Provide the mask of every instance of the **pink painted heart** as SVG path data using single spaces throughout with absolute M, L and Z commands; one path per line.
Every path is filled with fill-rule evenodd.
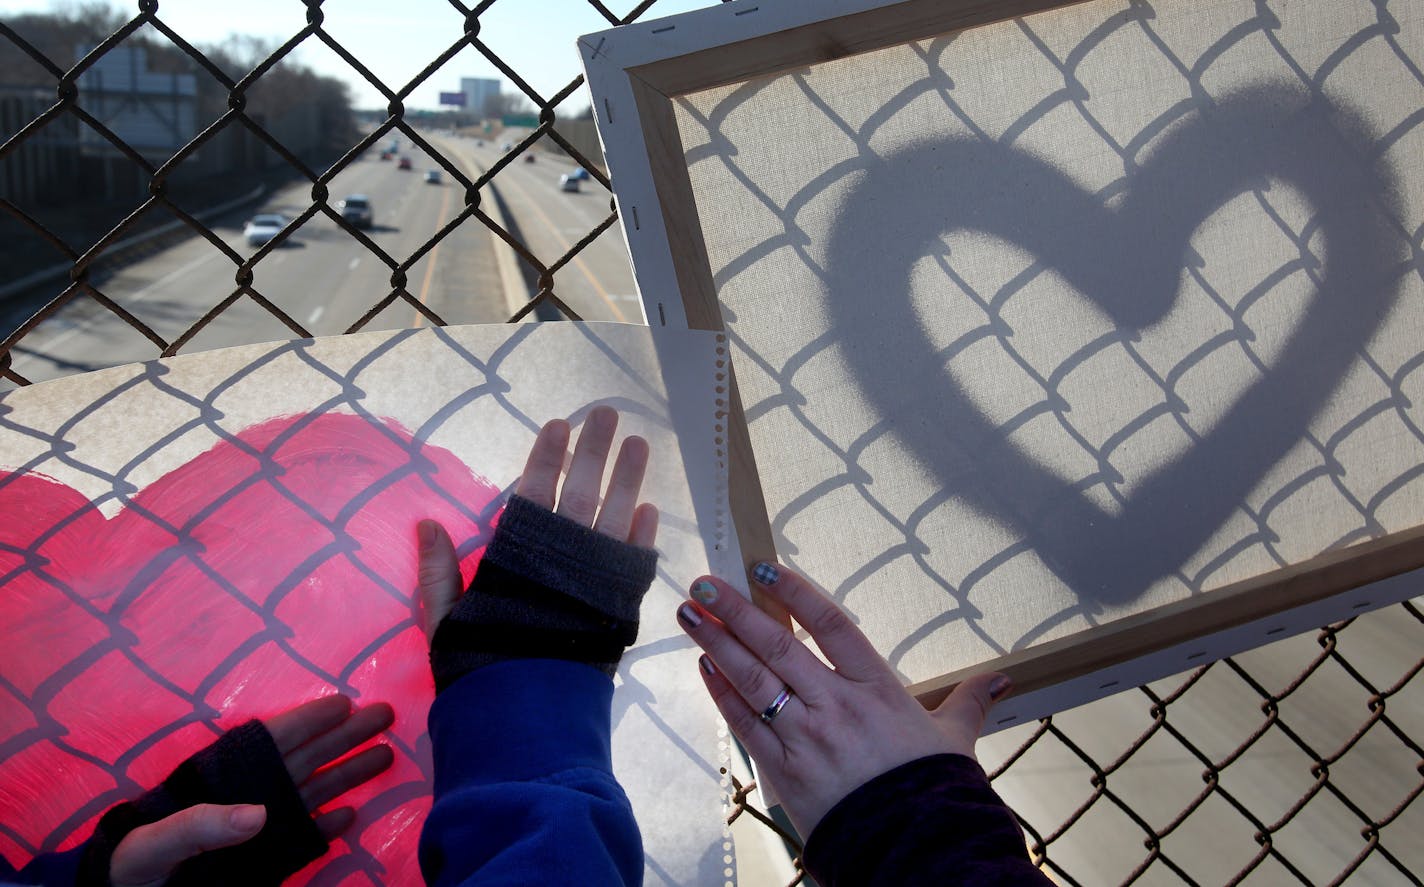
M 384 739 L 397 753 L 391 770 L 337 802 L 358 806 L 358 823 L 295 882 L 420 883 L 415 846 L 429 801 L 430 761 L 424 721 L 433 694 L 425 643 L 411 600 L 416 574 L 415 523 L 426 516 L 443 522 L 460 545 L 468 581 L 497 508 L 498 490 L 445 450 L 420 443 L 395 424 L 341 413 L 275 419 L 230 438 L 127 499 L 111 519 L 72 488 L 35 474 L 0 474 L 0 623 L 6 630 L 0 653 L 0 855 L 21 866 L 35 853 L 77 845 L 103 810 L 159 781 L 172 766 L 230 726 L 339 689 L 363 702 L 394 702 L 398 721 Z

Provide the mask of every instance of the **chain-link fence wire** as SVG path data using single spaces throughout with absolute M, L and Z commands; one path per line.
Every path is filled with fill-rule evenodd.
M 489 448 L 482 440 L 533 441 L 544 415 L 565 415 L 578 428 L 599 400 L 619 403 L 622 428 L 669 454 L 677 445 L 653 347 L 633 326 L 549 324 L 393 331 L 252 345 L 171 363 L 150 361 L 66 380 L 62 406 L 34 387 L 0 397 L 0 581 L 0 713 L 0 857 L 22 866 L 35 853 L 72 846 L 90 835 L 104 809 L 155 784 L 184 758 L 247 716 L 268 716 L 314 696 L 340 692 L 353 699 L 401 701 L 385 742 L 395 761 L 386 773 L 342 798 L 361 813 L 335 846 L 294 883 L 421 883 L 415 844 L 434 784 L 426 713 L 433 698 L 427 641 L 411 598 L 418 557 L 406 534 L 424 517 L 446 526 L 469 573 L 523 464 L 523 446 Z M 700 884 L 722 869 L 717 727 L 706 711 L 660 705 L 694 679 L 696 651 L 670 616 L 688 572 L 705 570 L 705 550 L 675 458 L 648 475 L 662 510 L 661 563 L 647 599 L 668 615 L 643 619 L 639 645 L 624 654 L 613 713 L 614 764 L 635 811 L 657 810 L 665 797 L 678 798 L 680 824 L 647 829 L 643 842 L 648 868 L 675 883 Z M 711 459 L 714 395 L 711 381 L 678 396 L 705 399 L 705 452 Z M 690 334 L 685 347 L 715 362 L 712 335 Z M 429 373 L 412 377 L 412 360 Z
M 924 678 L 928 647 L 1005 651 L 1095 622 L 1115 601 L 1055 597 L 1036 556 L 1059 568 L 1161 558 L 1165 584 L 1185 598 L 1239 579 L 1243 555 L 1282 568 L 1303 554 L 1299 515 L 1329 514 L 1317 546 L 1336 547 L 1404 528 L 1389 515 L 1417 504 L 1424 422 L 1411 395 L 1424 380 L 1413 329 L 1364 304 L 1418 306 L 1420 224 L 1409 147 L 1424 135 L 1419 27 L 1408 4 L 1333 4 L 1329 8 L 1226 4 L 1195 16 L 1191 5 L 1103 2 L 692 93 L 677 99 L 678 124 L 754 441 L 799 456 L 763 482 L 779 554 L 829 586 L 871 632 L 885 622 L 891 664 Z M 1393 881 L 1418 879 L 1421 770 L 1418 736 L 1419 608 L 1406 605 L 1321 633 L 1321 652 L 1298 642 L 1225 661 L 1182 680 L 1145 686 L 1140 710 L 1120 696 L 1015 732 L 983 743 L 997 785 L 1022 816 L 1035 855 L 1063 882 Z M 1124 537 L 1163 525 L 1142 512 L 1143 458 L 1175 436 L 1198 454 L 1228 438 L 1243 445 L 1215 455 L 1239 467 L 1268 434 L 1295 427 L 1267 407 L 1249 416 L 1213 411 L 1243 364 L 1288 378 L 1277 313 L 1303 289 L 1350 300 L 1348 321 L 1314 331 L 1311 367 L 1334 362 L 1328 382 L 1340 392 L 1260 485 L 1210 540 L 1148 539 L 1119 556 Z M 1168 241 L 1179 309 L 1193 321 L 1164 331 L 1113 321 L 1113 275 L 1140 302 L 1158 279 L 1121 255 L 1148 256 L 1183 219 L 1135 201 L 1138 186 L 1170 195 L 1232 194 L 1231 222 L 1187 242 Z M 1339 226 L 1341 207 L 1311 191 L 1320 180 L 1375 168 L 1385 185 L 1358 185 L 1361 225 Z M 1007 620 L 999 608 L 1025 582 L 1041 582 L 1062 606 Z M 1172 464 L 1170 511 L 1214 513 L 1211 495 Z M 1356 234 L 1370 257 L 1342 290 L 1329 279 L 1348 264 Z M 1286 107 L 1312 123 L 1287 144 L 1275 117 Z M 1357 103 L 1369 108 L 1371 124 L 1335 142 L 1329 132 L 1358 118 Z M 1003 531 L 958 527 L 963 502 Z M 803 323 L 785 308 L 786 292 L 825 316 Z M 905 450 L 928 482 L 896 482 Z M 1087 318 L 1063 294 L 1071 285 L 1103 313 Z M 884 595 L 911 582 L 923 585 L 888 613 Z M 900 212 L 942 227 L 926 233 L 888 221 Z M 1122 212 L 1084 212 L 1078 195 Z M 1211 170 L 1182 163 L 1183 156 L 1218 158 Z M 1324 403 L 1325 392 L 1291 389 L 1305 403 Z M 907 389 L 927 392 L 897 414 Z M 1251 254 L 1223 245 L 1229 229 Z M 1218 154 L 1181 147 L 1230 144 Z M 1320 151 L 1327 162 L 1287 163 Z M 822 392 L 847 393 L 830 409 Z M 1273 667 L 1289 655 L 1300 671 Z
M 42 221 L 40 209 L 0 194 L 0 206 L 26 230 L 33 246 L 70 265 L 68 284 L 0 342 L 0 377 L 17 386 L 31 381 L 13 367 L 12 353 L 30 335 L 71 306 L 86 302 L 141 334 L 156 357 L 181 353 L 209 326 L 241 303 L 261 310 L 298 338 L 311 330 L 254 284 L 254 273 L 301 225 L 320 216 L 356 242 L 382 267 L 390 289 L 347 328 L 361 331 L 391 305 L 404 305 L 433 326 L 446 321 L 410 291 L 411 268 L 456 231 L 477 225 L 514 251 L 535 282 L 532 298 L 508 319 L 517 322 L 544 305 L 576 317 L 557 289 L 571 263 L 598 237 L 615 236 L 612 211 L 560 254 L 539 254 L 487 211 L 489 188 L 501 171 L 543 142 L 555 144 L 608 188 L 606 176 L 555 129 L 555 108 L 580 89 L 581 77 L 551 95 L 540 94 L 481 38 L 480 16 L 494 4 L 449 3 L 464 18 L 464 33 L 451 33 L 448 48 L 399 89 L 384 83 L 327 31 L 322 0 L 306 0 L 307 25 L 245 75 L 234 78 L 163 22 L 157 1 L 144 0 L 132 18 L 76 62 L 48 57 L 3 22 L 0 35 L 52 78 L 55 99 L 0 145 L 0 163 L 58 121 L 77 122 L 147 179 L 149 193 L 94 242 L 71 242 Z M 984 755 L 997 784 L 1013 802 L 1051 783 L 1057 801 L 1022 817 L 1032 851 L 1046 869 L 1067 884 L 1088 878 L 1083 860 L 1096 854 L 1128 860 L 1112 880 L 1192 883 L 1249 879 L 1339 882 L 1355 876 L 1369 882 L 1418 881 L 1417 798 L 1424 784 L 1424 751 L 1417 740 L 1419 650 L 1424 647 L 1424 616 L 1408 604 L 1321 630 L 1315 649 L 1289 641 L 1014 731 Z M 158 35 L 189 58 L 198 76 L 210 78 L 228 93 L 226 110 L 171 156 L 155 159 L 134 149 L 86 109 L 80 76 L 139 30 Z M 313 168 L 246 111 L 246 94 L 300 45 L 321 44 L 341 58 L 388 101 L 388 117 L 329 166 Z M 170 178 L 218 134 L 233 127 L 247 131 L 310 185 L 311 201 L 274 240 L 245 256 L 169 195 Z M 537 107 L 540 124 L 480 176 L 471 178 L 406 119 L 405 102 L 418 87 L 467 46 L 489 61 Z M 334 208 L 328 185 L 364 153 L 397 133 L 436 159 L 463 190 L 463 208 L 409 255 L 393 255 Z M 170 215 L 227 260 L 234 284 L 230 292 L 176 334 L 161 334 L 133 310 L 124 293 L 107 292 L 93 271 L 148 215 Z M 1360 747 L 1386 743 L 1391 764 L 1376 774 L 1390 803 L 1357 802 L 1332 774 L 1347 768 Z M 1174 839 L 1204 822 L 1225 848 L 1246 844 L 1251 851 L 1224 876 L 1215 874 L 1222 860 L 1173 852 Z M 1363 649 L 1377 644 L 1368 626 L 1384 620 L 1410 640 L 1388 651 L 1385 669 L 1359 667 L 1346 651 L 1357 634 Z M 1358 826 L 1351 834 L 1305 830 L 1315 858 L 1305 863 L 1290 849 L 1313 810 L 1328 802 Z M 1228 713 L 1254 722 L 1237 741 L 1226 742 L 1214 721 L 1191 702 L 1207 695 L 1233 700 Z M 1145 724 L 1129 733 L 1101 730 L 1093 712 L 1104 706 L 1129 706 Z M 754 802 L 754 787 L 735 783 L 730 819 L 749 817 L 775 825 Z M 1185 795 L 1171 792 L 1162 774 L 1166 754 L 1175 770 L 1193 769 L 1199 786 Z M 613 26 L 645 16 L 653 3 L 642 3 L 620 16 L 597 0 L 587 2 Z M 1232 780 L 1279 790 L 1290 797 L 1264 808 Z M 1381 2 L 1376 37 L 1393 46 L 1400 27 Z M 1319 685 L 1331 692 L 1293 711 Z M 1319 845 L 1331 861 L 1327 871 L 1318 865 Z

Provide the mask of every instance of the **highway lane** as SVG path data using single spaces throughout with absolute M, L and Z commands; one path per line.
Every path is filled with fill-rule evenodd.
M 604 221 L 610 213 L 611 193 L 595 180 L 583 181 L 580 192 L 564 192 L 559 189 L 559 174 L 573 170 L 573 162 L 562 156 L 535 149 L 532 163 L 518 157 L 492 179 L 528 247 L 547 265 L 551 265 L 571 247 Z M 629 256 L 621 232 L 616 222 L 554 274 L 554 292 L 584 319 L 644 323 L 636 293 Z M 485 140 L 483 147 L 474 139 L 432 133 L 428 136 L 437 148 L 482 172 L 503 158 L 500 140 Z
M 391 269 L 362 243 L 324 216 L 316 216 L 291 234 L 285 244 L 257 261 L 252 288 L 317 336 L 345 331 L 391 291 Z M 192 238 L 99 279 L 99 289 L 170 341 L 234 292 L 236 266 L 202 238 Z M 412 158 L 412 170 L 403 171 L 371 150 L 329 184 L 330 204 L 351 193 L 368 194 L 375 208 L 375 227 L 365 234 L 398 263 L 404 261 L 463 208 L 463 190 L 445 174 L 440 185 L 425 184 L 423 172 L 438 165 L 405 139 L 400 154 Z M 540 151 L 534 164 L 518 160 L 501 171 L 494 181 L 529 248 L 550 264 L 606 218 L 610 193 L 595 181 L 578 193 L 560 192 L 557 176 L 573 167 L 566 159 Z M 478 221 L 470 218 L 406 271 L 406 290 L 449 323 L 499 322 L 509 315 L 495 260 L 495 238 Z M 24 338 L 14 352 L 15 370 L 33 381 L 156 357 L 154 343 L 90 300 L 81 296 Z M 585 319 L 642 322 L 623 236 L 615 224 L 555 274 L 555 292 Z M 262 306 L 243 295 L 185 345 L 183 352 L 289 338 L 296 334 Z M 241 221 L 259 212 L 279 212 L 292 219 L 311 203 L 311 187 L 299 183 L 270 196 L 259 205 L 214 224 L 214 232 L 243 257 L 257 252 L 241 238 Z M 503 156 L 497 144 L 426 132 L 433 145 L 470 174 L 479 175 Z M 425 322 L 407 303 L 396 302 L 366 324 L 365 329 L 403 328 Z
M 317 336 L 343 332 L 390 292 L 392 270 L 364 244 L 324 216 L 316 216 L 294 231 L 285 244 L 264 256 L 254 267 L 253 288 Z M 100 282 L 99 289 L 170 341 L 234 291 L 236 266 L 203 238 L 192 238 L 122 269 Z M 461 208 L 464 199 L 457 186 L 424 184 L 422 172 L 436 164 L 406 143 L 402 153 L 412 157 L 413 169 L 406 171 L 370 152 L 343 172 L 329 185 L 330 204 L 353 192 L 369 195 L 375 208 L 375 226 L 365 234 L 398 263 L 406 260 Z M 155 357 L 156 346 L 111 313 L 82 296 L 24 338 L 15 350 L 15 370 L 33 381 Z M 473 219 L 455 230 L 406 272 L 406 290 L 452 323 L 503 321 L 507 314 L 488 231 Z M 296 333 L 245 295 L 184 346 L 184 352 L 293 337 Z M 245 213 L 222 220 L 214 232 L 243 257 L 258 251 L 241 237 L 241 221 L 258 212 L 280 212 L 292 219 L 311 203 L 311 187 L 301 183 L 278 192 Z M 405 328 L 417 324 L 418 314 L 409 304 L 399 300 L 370 321 L 363 329 Z

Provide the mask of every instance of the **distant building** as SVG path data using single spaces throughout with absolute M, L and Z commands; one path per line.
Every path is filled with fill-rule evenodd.
M 484 78 L 461 78 L 461 90 L 465 95 L 465 111 L 477 116 L 485 115 L 487 103 L 498 98 L 500 94 L 500 81 L 496 79 Z M 500 110 L 496 107 L 489 109 L 496 115 Z

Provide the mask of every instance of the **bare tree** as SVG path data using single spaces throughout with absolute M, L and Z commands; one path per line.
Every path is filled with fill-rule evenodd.
M 487 98 L 481 110 L 484 117 L 491 118 L 496 118 L 508 115 L 528 115 L 536 113 L 536 108 L 523 93 L 514 92 L 510 93 L 501 92 Z

